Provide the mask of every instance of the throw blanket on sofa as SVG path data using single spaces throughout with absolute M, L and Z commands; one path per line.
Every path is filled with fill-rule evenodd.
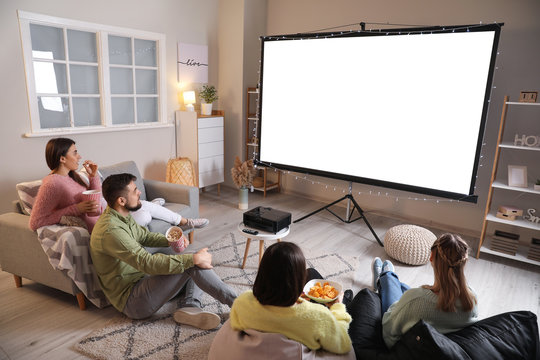
M 84 228 L 58 225 L 42 226 L 37 231 L 39 240 L 43 249 L 47 255 L 50 263 L 54 269 L 62 271 L 73 280 L 76 285 L 93 304 L 100 308 L 107 306 L 109 303 L 100 287 L 98 278 L 93 266 L 88 247 L 90 238 L 88 231 Z

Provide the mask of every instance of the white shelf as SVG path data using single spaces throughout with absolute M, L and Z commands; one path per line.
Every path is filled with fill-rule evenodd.
M 517 250 L 516 255 L 512 255 L 497 251 L 491 249 L 491 238 L 487 236 L 486 237 L 483 244 L 480 250 L 481 253 L 485 253 L 494 255 L 527 263 L 535 265 L 540 266 L 540 262 L 535 260 L 527 258 L 528 246 L 518 246 Z
M 257 117 L 248 117 L 248 120 L 255 121 L 259 121 L 259 118 Z
M 515 226 L 534 230 L 539 230 L 540 232 L 540 224 L 534 223 L 530 221 L 522 219 L 510 220 L 500 218 L 493 214 L 488 214 L 486 218 L 487 221 L 501 223 L 507 225 Z
M 517 105 L 534 106 L 540 106 L 540 103 L 535 103 L 519 102 L 506 102 L 506 104 L 511 105 Z
M 540 191 L 536 190 L 534 190 L 534 186 L 532 183 L 528 184 L 528 188 L 520 187 L 510 186 L 503 183 L 499 181 L 494 181 L 492 185 L 492 187 L 497 188 L 514 191 L 531 193 L 536 194 L 540 194 Z
M 540 147 L 536 147 L 520 146 L 515 145 L 512 143 L 505 142 L 500 144 L 499 147 L 504 148 L 521 150 L 532 151 L 540 151 Z

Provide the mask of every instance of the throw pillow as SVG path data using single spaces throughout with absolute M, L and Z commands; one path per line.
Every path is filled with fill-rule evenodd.
M 42 183 L 42 180 L 34 180 L 36 181 L 24 182 L 20 183 L 16 185 L 16 189 L 19 197 L 19 200 L 23 214 L 30 215 L 33 206 L 38 193 L 40 187 Z

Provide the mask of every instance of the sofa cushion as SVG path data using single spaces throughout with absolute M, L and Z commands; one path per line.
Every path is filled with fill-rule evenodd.
M 515 311 L 496 315 L 482 320 L 457 332 L 447 334 L 448 338 L 459 344 L 469 355 L 473 359 L 538 359 L 540 356 L 540 344 L 537 317 L 534 313 L 527 311 Z
M 135 183 L 137 187 L 141 192 L 140 200 L 147 200 L 146 195 L 143 179 L 134 161 L 126 161 L 120 163 L 108 166 L 99 167 L 99 174 L 100 172 L 102 182 L 109 176 L 115 174 L 125 173 L 129 173 L 137 177 Z
M 18 194 L 19 200 L 23 214 L 30 215 L 33 206 L 37 196 L 40 187 L 42 183 L 42 180 L 34 180 L 36 181 L 23 182 L 16 185 L 16 189 Z

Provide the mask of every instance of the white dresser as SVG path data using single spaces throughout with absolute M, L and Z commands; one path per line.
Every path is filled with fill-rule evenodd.
M 193 163 L 199 189 L 216 184 L 218 184 L 218 194 L 220 190 L 220 185 L 224 180 L 224 117 L 223 112 L 217 112 L 217 115 L 205 116 L 196 112 L 180 111 L 176 111 L 177 131 L 177 155 L 180 157 L 188 157 Z

